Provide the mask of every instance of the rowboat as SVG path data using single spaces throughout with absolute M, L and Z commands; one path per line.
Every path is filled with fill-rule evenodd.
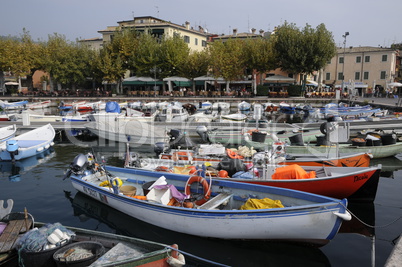
M 26 232 L 24 227 L 25 225 L 24 213 L 9 213 L 2 221 L 5 226 L 4 235 L 0 235 L 0 238 L 7 238 L 7 242 L 2 243 L 1 252 L 2 260 L 0 264 L 7 264 L 7 266 L 15 266 L 22 263 L 25 267 L 48 266 L 89 266 L 183 266 L 185 263 L 185 259 L 183 254 L 179 250 L 177 244 L 169 245 L 132 237 L 74 227 L 63 226 L 59 223 L 49 223 L 33 222 L 33 217 L 29 217 L 29 224 L 36 228 Z M 21 232 L 13 232 L 18 224 L 23 227 L 22 231 L 21 238 L 13 241 L 12 247 L 6 247 L 11 241 L 10 239 L 11 235 L 18 237 Z M 38 234 L 39 230 L 46 233 L 45 239 L 39 239 Z M 88 249 L 90 253 L 84 256 L 78 253 L 84 249 Z M 71 254 L 73 250 L 77 255 Z M 67 254 L 67 250 L 71 253 Z
M 108 166 L 96 165 L 92 154 L 80 154 L 75 157 L 64 178 L 69 177 L 74 187 L 79 191 L 120 211 L 145 222 L 170 230 L 197 236 L 226 239 L 277 240 L 307 242 L 323 245 L 329 242 L 336 235 L 343 220 L 351 220 L 351 215 L 346 211 L 347 201 L 289 189 L 244 183 L 238 183 L 226 180 L 207 180 L 197 176 L 188 176 L 169 174 L 164 176 L 157 172 Z M 253 203 L 263 201 L 277 203 L 256 209 L 249 208 Z M 201 183 L 203 194 L 196 196 L 200 189 L 197 185 Z M 143 186 L 148 186 L 149 192 L 144 191 Z M 200 225 L 209 225 L 212 227 L 200 227 Z
M 140 146 L 144 144 L 154 144 L 160 142 L 165 142 L 168 137 L 166 133 L 166 129 L 161 126 L 157 126 L 147 122 L 144 122 L 133 119 L 126 121 L 122 120 L 122 121 L 119 120 L 110 122 L 107 121 L 93 122 L 86 124 L 86 128 L 94 134 L 100 137 L 111 141 L 127 143 L 127 142 L 132 146 Z
M 0 145 L 0 160 L 19 160 L 39 154 L 53 146 L 53 141 L 55 137 L 55 131 L 51 124 L 47 124 L 32 130 L 26 132 L 8 140 Z
M 14 125 L 6 126 L 0 128 L 0 143 L 2 143 L 14 137 L 16 133 L 17 128 L 15 124 Z

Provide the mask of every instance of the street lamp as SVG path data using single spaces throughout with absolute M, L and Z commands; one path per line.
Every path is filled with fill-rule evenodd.
M 345 62 L 345 58 L 346 42 L 346 38 L 349 34 L 349 32 L 345 32 L 345 34 L 341 36 L 344 38 L 344 43 L 343 41 L 344 47 L 343 54 L 343 58 L 342 75 L 342 84 L 341 89 L 342 87 L 342 93 L 344 90 L 344 76 Z

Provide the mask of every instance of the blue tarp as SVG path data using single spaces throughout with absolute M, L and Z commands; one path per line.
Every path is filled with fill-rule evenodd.
M 105 111 L 109 113 L 120 113 L 120 107 L 118 103 L 114 101 L 110 101 L 108 102 L 107 102 L 105 107 Z

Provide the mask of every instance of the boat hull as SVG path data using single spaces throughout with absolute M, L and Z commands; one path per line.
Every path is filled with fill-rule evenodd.
M 254 239 L 287 240 L 318 243 L 323 245 L 333 238 L 339 229 L 342 221 L 335 213 L 344 213 L 347 205 L 347 200 L 338 200 L 317 195 L 292 190 L 219 180 L 212 180 L 212 192 L 219 190 L 229 190 L 234 194 L 233 199 L 244 201 L 253 196 L 259 198 L 268 196 L 281 198 L 283 202 L 293 201 L 293 205 L 282 208 L 251 210 L 242 210 L 229 208 L 224 210 L 216 209 L 195 209 L 165 205 L 151 201 L 145 201 L 118 194 L 89 182 L 92 178 L 88 178 L 71 175 L 71 180 L 74 187 L 79 191 L 120 211 L 145 222 L 174 231 L 197 236 L 227 239 Z M 108 172 L 117 177 L 128 177 L 126 181 L 137 187 L 137 193 L 142 191 L 141 185 L 147 182 L 156 180 L 162 174 L 155 172 L 149 172 L 140 170 L 114 167 L 107 167 Z M 179 190 L 183 190 L 188 177 L 170 174 L 166 176 L 169 183 L 174 185 Z M 209 225 L 214 227 L 199 227 L 203 225 Z

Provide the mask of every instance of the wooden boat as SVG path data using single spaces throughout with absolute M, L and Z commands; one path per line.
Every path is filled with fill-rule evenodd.
M 304 161 L 305 166 L 298 164 L 303 164 L 303 160 L 292 162 L 283 161 L 277 164 L 266 158 L 266 154 L 262 152 L 255 155 L 251 161 L 225 158 L 216 163 L 212 159 L 197 162 L 150 159 L 145 159 L 136 163 L 133 163 L 127 160 L 125 166 L 128 168 L 146 170 L 150 172 L 162 172 L 167 177 L 172 173 L 186 175 L 188 177 L 193 174 L 202 172 L 201 168 L 196 168 L 202 164 L 210 167 L 205 167 L 206 177 L 211 176 L 215 180 L 227 180 L 238 182 L 280 187 L 308 192 L 336 198 L 346 198 L 358 201 L 373 201 L 375 198 L 381 171 L 381 165 L 370 167 L 335 167 L 330 164 L 340 164 L 341 160 L 334 162 L 310 158 L 311 161 Z M 365 165 L 369 164 L 370 159 L 369 155 L 362 154 L 361 157 L 355 156 L 357 160 L 360 158 Z M 363 161 L 365 157 L 367 161 Z
M 0 264 L 7 264 L 7 266 L 16 266 L 18 262 L 23 263 L 25 267 L 46 266 L 70 266 L 86 266 L 91 264 L 91 266 L 183 266 L 185 263 L 184 255 L 180 253 L 176 244 L 168 245 L 137 238 L 73 227 L 67 227 L 58 223 L 48 224 L 37 222 L 33 223 L 33 218 L 29 217 L 29 224 L 25 224 L 25 218 L 17 213 L 10 213 L 3 221 L 6 225 L 5 231 L 0 236 L 0 240 L 7 240 L 7 242 L 1 242 L 0 252 L 1 252 Z M 47 238 L 43 247 L 47 246 L 51 247 L 51 241 L 56 238 L 61 245 L 43 250 L 32 252 L 26 248 L 24 238 L 29 241 L 29 235 L 34 233 L 26 232 L 25 225 L 32 225 L 37 228 L 42 229 L 49 229 Z M 91 256 L 77 260 L 69 260 L 69 256 L 65 256 L 67 250 L 78 250 L 81 248 L 91 249 Z M 21 240 L 16 240 L 22 233 L 26 233 Z M 62 237 L 54 236 L 56 231 L 62 234 Z M 15 225 L 21 225 L 20 230 L 16 229 Z M 93 245 L 100 249 L 92 249 Z M 16 238 L 11 240 L 12 235 Z
M 180 166 L 189 165 L 201 165 L 208 162 L 215 167 L 225 158 L 229 156 L 226 148 L 220 144 L 200 144 L 194 149 L 170 149 L 167 151 L 163 151 L 158 156 L 158 160 L 147 160 L 146 164 L 152 163 L 151 164 L 159 166 L 171 166 L 176 165 Z M 330 155 L 330 157 L 320 156 L 315 156 L 311 154 L 293 154 L 287 153 L 284 149 L 280 156 L 286 159 L 276 163 L 282 165 L 298 164 L 302 166 L 341 167 L 369 167 L 372 155 L 369 153 L 343 154 L 339 156 Z M 257 155 L 250 150 L 245 154 L 251 154 L 249 155 L 238 154 L 243 158 L 242 160 L 246 165 L 253 162 L 252 156 Z M 127 165 L 140 158 L 136 153 L 130 154 L 129 147 L 126 156 Z M 285 147 L 284 143 L 277 143 L 277 146 Z M 257 152 L 263 154 L 266 152 Z M 240 146 L 240 149 L 245 148 Z M 133 161 L 133 155 L 135 158 Z
M 167 174 L 163 178 L 160 173 L 141 170 L 107 166 L 105 171 L 101 165 L 96 166 L 92 154 L 79 154 L 72 162 L 65 178 L 69 177 L 73 185 L 77 190 L 122 212 L 151 224 L 174 231 L 198 236 L 227 239 L 247 239 L 280 240 L 308 242 L 324 245 L 336 235 L 343 220 L 350 220 L 351 216 L 346 210 L 347 199 L 340 200 L 314 194 L 282 188 L 243 183 L 237 183 L 226 180 L 206 180 L 196 176 L 191 177 L 172 174 Z M 282 203 L 278 206 L 264 206 L 260 209 L 247 209 L 251 202 L 259 202 L 264 199 L 269 202 Z M 196 194 L 199 189 L 194 187 L 198 183 L 202 184 L 203 192 L 198 200 Z M 145 183 L 151 183 L 153 187 L 148 193 L 144 192 L 143 186 L 152 186 Z M 101 186 L 109 183 L 113 188 Z M 209 225 L 212 227 L 200 227 L 200 225 Z
M 24 133 L 8 140 L 0 145 L 0 160 L 18 160 L 33 156 L 38 154 L 48 149 L 54 145 L 53 141 L 55 137 L 55 131 L 51 124 L 47 124 L 37 128 Z
M 0 128 L 0 143 L 2 143 L 14 137 L 15 137 L 16 132 L 17 128 L 15 124 L 14 125 L 6 126 Z

